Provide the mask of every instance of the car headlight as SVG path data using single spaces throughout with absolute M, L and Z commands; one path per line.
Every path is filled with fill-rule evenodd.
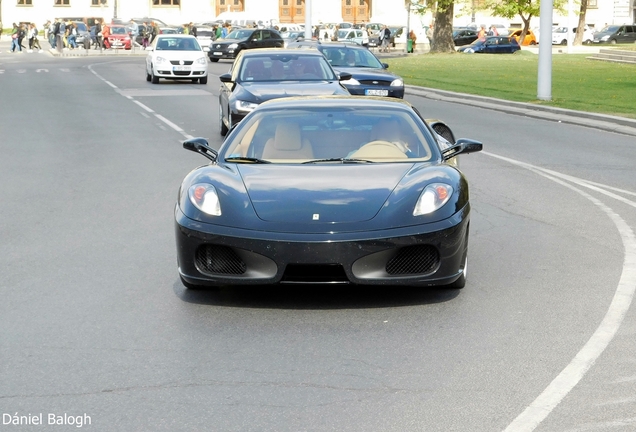
M 199 64 L 207 64 L 207 61 L 205 57 L 200 57 L 202 58 L 199 58 L 195 61 Z
M 453 192 L 453 188 L 449 185 L 442 183 L 434 183 L 427 186 L 421 194 L 414 208 L 413 215 L 417 216 L 429 214 L 441 208 L 450 198 Z
M 395 80 L 391 82 L 390 86 L 395 87 L 402 87 L 404 86 L 404 82 L 400 79 L 395 79 Z
M 344 84 L 353 85 L 360 85 L 360 82 L 357 80 L 353 78 L 350 78 L 352 79 L 340 81 L 340 83 Z
M 233 43 L 229 45 L 228 48 L 229 49 L 234 49 L 238 48 L 238 44 L 237 43 Z
M 214 186 L 209 184 L 199 183 L 201 184 L 196 184 L 190 187 L 188 191 L 189 198 L 193 205 L 201 211 L 212 216 L 221 216 L 221 210 L 220 203 L 217 192 Z
M 235 106 L 238 111 L 249 111 L 247 112 L 254 110 L 259 105 L 256 103 L 249 102 L 247 101 L 238 100 L 235 102 Z
M 158 64 L 168 61 L 165 58 L 158 56 L 155 59 L 156 63 Z

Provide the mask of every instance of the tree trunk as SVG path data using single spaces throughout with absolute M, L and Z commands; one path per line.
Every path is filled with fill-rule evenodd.
M 584 34 L 584 30 L 586 19 L 586 15 L 588 0 L 581 0 L 579 19 L 578 24 L 573 43 L 573 45 L 582 45 Z M 568 29 L 569 32 L 572 29 Z
M 525 40 L 525 38 L 528 33 L 531 17 L 532 19 L 532 14 L 528 15 L 528 17 L 524 17 L 523 14 L 519 14 L 523 22 L 523 26 L 522 31 L 519 38 L 519 45 L 521 46 Z
M 433 53 L 445 53 L 456 52 L 452 36 L 453 27 L 454 5 L 452 1 L 447 4 L 442 4 L 438 2 L 435 14 L 434 34 L 430 52 Z

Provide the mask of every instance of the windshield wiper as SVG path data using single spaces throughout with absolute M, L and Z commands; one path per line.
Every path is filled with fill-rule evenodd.
M 343 158 L 333 158 L 319 159 L 303 162 L 303 164 L 315 163 L 328 162 L 340 162 L 344 164 L 345 163 L 372 163 L 374 162 L 369 160 L 350 158 L 345 158 L 347 157 Z
M 265 163 L 271 163 L 270 161 L 249 157 L 236 156 L 234 157 L 230 157 L 223 159 L 226 161 L 241 163 L 254 163 L 258 164 Z

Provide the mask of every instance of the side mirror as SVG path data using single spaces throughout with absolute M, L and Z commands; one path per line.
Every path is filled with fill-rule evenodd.
M 213 162 L 215 162 L 218 156 L 218 152 L 210 147 L 208 141 L 204 138 L 200 137 L 196 137 L 187 140 L 183 142 L 183 148 L 200 154 L 211 160 Z
M 390 68 L 389 67 L 389 64 L 387 63 L 382 63 L 383 67 L 386 69 Z
M 450 159 L 460 154 L 466 154 L 480 151 L 483 149 L 483 145 L 481 142 L 469 139 L 463 138 L 459 138 L 454 145 L 442 151 L 443 159 L 446 160 Z
M 227 73 L 226 73 L 219 76 L 220 81 L 226 83 L 230 83 L 232 82 L 232 78 L 231 74 Z
M 340 72 L 338 75 L 339 81 L 346 81 L 351 79 L 353 74 L 345 72 Z

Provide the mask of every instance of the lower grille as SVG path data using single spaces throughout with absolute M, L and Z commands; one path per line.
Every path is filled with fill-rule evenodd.
M 419 245 L 415 246 L 410 246 L 399 249 L 396 255 L 386 263 L 386 270 L 388 274 L 393 275 L 425 274 L 433 271 L 438 265 L 440 261 L 439 252 L 434 246 L 428 245 Z
M 188 76 L 190 75 L 190 71 L 173 71 L 174 75 L 177 76 Z
M 341 265 L 333 264 L 320 265 L 308 264 L 287 264 L 281 283 L 348 283 L 349 281 Z
M 195 262 L 198 269 L 203 273 L 217 274 L 238 275 L 246 273 L 246 264 L 236 253 L 232 248 L 226 246 L 214 245 L 203 245 L 197 249 L 195 256 Z
M 370 85 L 385 86 L 390 86 L 391 82 L 392 81 L 388 81 L 368 80 L 359 80 L 359 81 L 361 85 L 365 85 L 372 86 Z

